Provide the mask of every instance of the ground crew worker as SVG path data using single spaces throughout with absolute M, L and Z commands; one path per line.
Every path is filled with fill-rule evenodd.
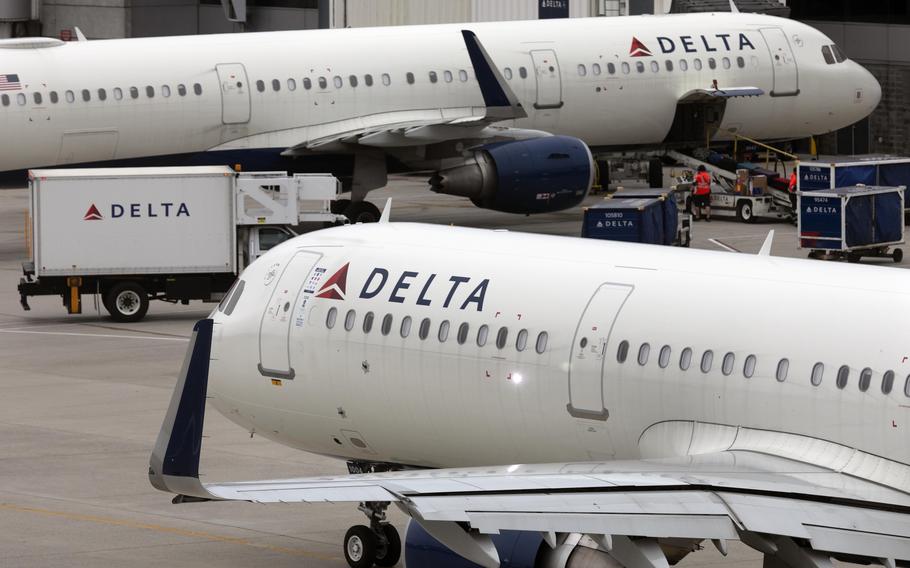
M 710 205 L 711 193 L 711 177 L 704 165 L 700 165 L 694 181 L 693 199 L 692 203 L 695 214 L 695 219 L 698 220 L 700 214 L 705 216 L 706 220 L 710 222 L 711 209 Z
M 797 197 L 798 177 L 797 170 L 798 169 L 794 168 L 790 177 L 789 182 L 788 188 L 789 196 L 793 213 L 793 217 L 796 218 L 797 214 Z

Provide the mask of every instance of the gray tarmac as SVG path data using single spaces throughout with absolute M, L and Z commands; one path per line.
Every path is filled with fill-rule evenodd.
M 169 401 L 194 321 L 206 317 L 213 306 L 196 302 L 187 307 L 154 302 L 145 321 L 134 324 L 115 324 L 86 297 L 84 315 L 67 316 L 58 298 L 33 298 L 31 312 L 20 309 L 16 288 L 26 254 L 23 228 L 27 206 L 26 190 L 0 190 L 0 567 L 244 567 L 345 567 L 340 544 L 347 527 L 365 522 L 354 505 L 257 505 L 241 503 L 171 504 L 170 497 L 153 489 L 147 481 L 148 458 Z M 288 449 L 244 432 L 213 410 L 206 415 L 204 448 L 201 469 L 206 479 L 226 481 L 345 473 L 344 462 Z M 370 195 L 377 205 L 394 196 L 392 219 L 579 236 L 581 209 L 530 218 L 479 210 L 465 200 L 430 193 L 421 181 L 396 177 L 387 188 Z M 772 253 L 782 256 L 804 256 L 796 250 L 795 227 L 781 223 L 744 224 L 717 220 L 696 225 L 694 247 L 719 250 L 723 245 L 744 252 L 757 252 L 770 228 L 777 232 Z M 761 555 L 737 543 L 730 543 L 730 555 L 725 559 L 710 546 L 686 559 L 680 566 L 760 567 Z M 407 520 L 395 510 L 392 518 L 402 531 Z

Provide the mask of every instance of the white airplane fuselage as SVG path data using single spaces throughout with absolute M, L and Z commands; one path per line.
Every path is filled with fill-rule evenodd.
M 753 86 L 765 92 L 762 96 L 730 99 L 717 136 L 728 139 L 734 133 L 761 139 L 790 139 L 828 132 L 860 120 L 875 109 L 882 91 L 872 75 L 854 62 L 826 63 L 821 49 L 834 43 L 815 29 L 794 21 L 753 14 L 701 14 L 680 16 L 607 18 L 330 30 L 78 42 L 34 48 L 0 47 L 0 72 L 17 75 L 22 89 L 0 91 L 0 129 L 11 134 L 0 138 L 0 171 L 216 150 L 288 149 L 343 132 L 435 119 L 470 119 L 483 115 L 484 105 L 460 30 L 473 29 L 528 112 L 527 118 L 502 125 L 575 136 L 594 148 L 661 144 L 671 131 L 678 102 L 693 91 Z M 398 148 L 384 148 L 415 164 L 427 157 Z
M 209 391 L 213 406 L 243 428 L 297 449 L 352 459 L 432 467 L 568 462 L 682 455 L 737 448 L 806 460 L 908 490 L 910 455 L 910 366 L 904 332 L 910 309 L 910 273 L 900 270 L 457 228 L 392 223 L 331 229 L 296 238 L 267 253 L 242 274 L 243 289 L 230 315 L 216 309 Z M 486 342 L 477 342 L 482 325 L 487 327 Z M 627 342 L 627 355 L 621 363 L 622 343 Z

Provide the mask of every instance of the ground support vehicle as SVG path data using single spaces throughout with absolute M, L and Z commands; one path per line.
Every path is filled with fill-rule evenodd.
M 854 186 L 845 188 L 799 192 L 798 201 L 799 214 L 798 221 L 799 249 L 808 249 L 810 258 L 842 260 L 857 262 L 864 257 L 890 257 L 896 262 L 902 262 L 903 250 L 892 246 L 904 243 L 904 227 L 903 216 L 905 187 L 878 187 Z
M 302 222 L 337 222 L 344 218 L 329 211 L 341 189 L 340 183 L 333 176 L 316 174 L 288 176 L 285 172 L 236 173 L 228 167 L 184 167 L 176 168 L 136 168 L 36 170 L 30 171 L 30 203 L 26 234 L 29 255 L 18 288 L 22 307 L 28 311 L 30 296 L 60 295 L 69 314 L 83 313 L 83 295 L 93 295 L 95 308 L 100 310 L 99 301 L 116 321 L 138 321 L 146 315 L 150 300 L 187 303 L 192 300 L 220 302 L 242 269 L 270 248 L 294 235 L 290 228 Z

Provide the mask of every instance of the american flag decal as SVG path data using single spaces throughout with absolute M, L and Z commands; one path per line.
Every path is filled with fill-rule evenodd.
M 0 74 L 0 91 L 4 91 L 21 90 L 22 88 L 18 74 Z

